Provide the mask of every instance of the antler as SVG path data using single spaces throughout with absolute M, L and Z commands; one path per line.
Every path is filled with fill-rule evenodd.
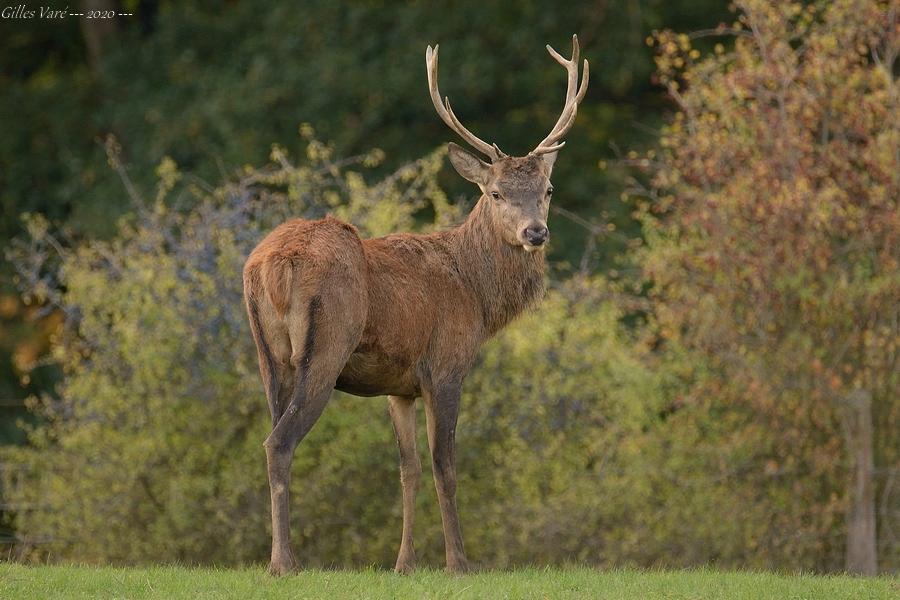
M 438 72 L 438 44 L 433 48 L 429 45 L 426 51 L 426 61 L 427 73 L 430 95 L 437 113 L 448 126 L 462 137 L 467 143 L 493 160 L 506 157 L 496 144 L 489 144 L 476 136 L 461 124 L 450 107 L 449 98 L 445 97 L 442 104 L 437 80 Z
M 578 105 L 582 100 L 586 93 L 589 77 L 589 69 L 588 60 L 584 60 L 583 74 L 580 87 L 578 85 L 578 72 L 579 46 L 576 34 L 572 36 L 573 50 L 571 60 L 566 60 L 550 46 L 546 47 L 551 56 L 567 70 L 568 75 L 567 90 L 565 104 L 560 117 L 548 136 L 533 150 L 530 154 L 544 154 L 557 151 L 565 145 L 565 141 L 560 141 L 573 125 L 576 115 Z

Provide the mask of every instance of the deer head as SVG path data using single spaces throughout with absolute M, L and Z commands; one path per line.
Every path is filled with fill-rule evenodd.
M 580 87 L 578 70 L 579 48 L 577 37 L 573 35 L 572 59 L 567 60 L 548 45 L 547 50 L 554 59 L 566 69 L 568 77 L 565 103 L 559 119 L 549 134 L 525 157 L 513 157 L 503 153 L 497 145 L 486 143 L 463 126 L 450 107 L 449 98 L 442 100 L 438 88 L 438 45 L 426 49 L 426 64 L 430 95 L 437 113 L 448 126 L 457 133 L 473 148 L 488 158 L 490 162 L 486 162 L 454 143 L 449 144 L 450 161 L 461 176 L 479 186 L 484 200 L 488 202 L 495 229 L 505 242 L 531 252 L 541 250 L 549 238 L 547 219 L 553 189 L 550 178 L 558 152 L 566 143 L 562 140 L 574 123 L 578 107 L 586 92 L 589 76 L 589 61 L 585 60 Z

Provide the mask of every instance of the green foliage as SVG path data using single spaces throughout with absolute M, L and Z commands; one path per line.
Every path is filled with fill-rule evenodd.
M 459 438 L 460 490 L 467 509 L 462 512 L 468 543 L 484 551 L 491 548 L 493 564 L 553 563 L 570 560 L 593 563 L 615 564 L 632 559 L 623 529 L 632 502 L 638 502 L 644 494 L 627 470 L 639 460 L 641 433 L 655 421 L 655 404 L 661 396 L 654 377 L 638 359 L 642 351 L 619 324 L 621 313 L 613 301 L 608 283 L 575 279 L 549 292 L 539 311 L 520 320 L 488 346 L 467 384 Z

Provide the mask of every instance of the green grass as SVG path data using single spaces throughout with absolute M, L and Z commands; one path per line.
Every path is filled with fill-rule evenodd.
M 173 567 L 124 568 L 64 566 L 34 567 L 0 563 L 0 599 L 54 598 L 149 598 L 172 599 L 239 598 L 243 599 L 312 598 L 441 598 L 539 598 L 656 599 L 741 599 L 745 598 L 855 600 L 900 598 L 900 582 L 896 577 L 860 578 L 841 576 L 787 575 L 746 572 L 719 572 L 707 569 L 668 572 L 624 570 L 602 571 L 585 568 L 559 569 L 525 569 L 513 571 L 486 571 L 464 576 L 450 576 L 440 571 L 424 570 L 410 576 L 400 576 L 388 571 L 306 571 L 297 575 L 278 579 L 268 576 L 262 568 L 232 569 L 196 569 Z

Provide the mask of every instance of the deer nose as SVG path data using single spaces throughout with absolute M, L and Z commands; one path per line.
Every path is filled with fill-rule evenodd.
M 525 229 L 524 236 L 528 243 L 533 246 L 539 246 L 545 243 L 549 236 L 549 232 L 546 226 L 540 225 L 535 226 L 530 226 Z

